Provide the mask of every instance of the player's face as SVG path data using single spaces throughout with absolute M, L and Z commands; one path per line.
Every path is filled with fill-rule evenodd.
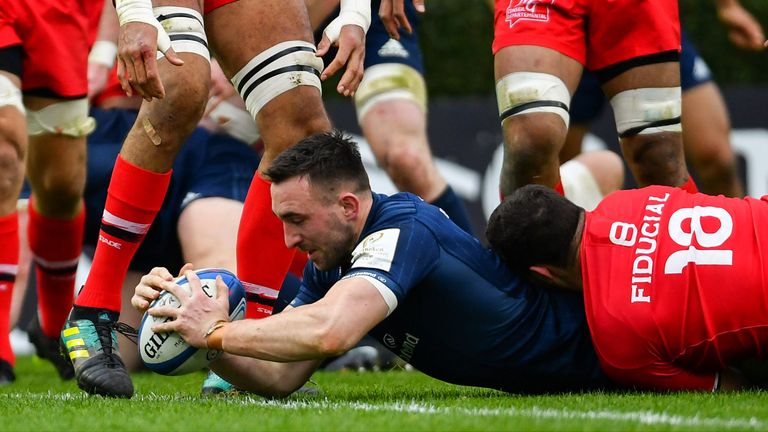
M 344 209 L 340 204 L 332 200 L 325 200 L 317 191 L 313 190 L 305 179 L 292 179 L 279 184 L 272 184 L 273 212 L 283 221 L 285 242 L 288 247 L 295 247 L 307 253 L 315 266 L 321 270 L 333 269 L 348 260 L 356 240 L 354 226 L 343 217 Z

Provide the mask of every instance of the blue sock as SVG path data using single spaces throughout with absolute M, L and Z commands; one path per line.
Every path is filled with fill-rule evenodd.
M 452 188 L 449 185 L 440 196 L 431 203 L 432 204 L 442 209 L 456 225 L 471 235 L 474 235 L 467 211 L 461 199 L 456 194 Z

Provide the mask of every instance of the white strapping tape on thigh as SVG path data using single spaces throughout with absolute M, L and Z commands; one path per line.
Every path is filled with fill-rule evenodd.
M 320 73 L 323 69 L 323 61 L 315 55 L 316 49 L 313 44 L 303 41 L 286 41 L 278 44 L 266 50 L 255 57 L 232 78 L 232 82 L 245 102 L 250 113 L 255 118 L 259 111 L 270 101 L 281 94 L 299 86 L 306 85 L 315 87 L 321 91 Z
M 681 112 L 681 87 L 667 87 L 665 88 L 642 88 L 621 92 L 614 96 L 610 102 L 613 109 L 618 133 L 621 138 L 642 134 L 650 134 L 664 132 L 682 132 L 680 120 Z
M 570 94 L 564 82 L 559 78 L 550 74 L 535 72 L 516 72 L 506 75 L 496 82 L 496 93 L 499 112 L 502 125 L 508 117 L 536 112 L 547 112 L 556 114 L 562 118 L 566 126 L 569 125 L 569 114 Z
M 7 77 L 1 74 L 0 75 L 0 107 L 9 106 L 14 106 L 23 114 L 25 113 L 25 109 L 23 102 L 21 90 Z
M 354 97 L 359 123 L 368 111 L 377 103 L 385 100 L 402 99 L 413 101 L 425 112 L 427 111 L 426 85 L 422 76 L 417 70 L 405 64 L 393 63 L 385 63 L 372 66 L 366 69 L 362 80 Z
M 599 203 L 602 199 L 603 195 L 596 180 L 588 168 L 581 162 L 574 160 L 569 160 L 560 167 L 560 175 L 565 197 L 575 204 L 589 211 L 593 210 Z
M 181 52 L 185 52 L 197 54 L 210 61 L 210 54 L 204 27 L 204 23 L 202 15 L 194 9 L 170 6 L 153 8 L 153 12 L 160 24 L 166 30 L 171 42 L 171 46 L 177 53 Z M 163 57 L 163 53 L 158 50 L 157 57 L 159 59 Z
M 96 123 L 93 118 L 88 116 L 88 101 L 84 97 L 83 99 L 71 100 L 54 103 L 38 111 L 29 110 L 27 113 L 27 129 L 29 135 L 53 134 L 74 137 L 84 137 L 91 133 L 96 128 Z
M 214 121 L 228 134 L 237 139 L 249 144 L 253 144 L 261 137 L 257 126 L 254 120 L 247 111 L 227 101 L 222 101 L 207 115 Z

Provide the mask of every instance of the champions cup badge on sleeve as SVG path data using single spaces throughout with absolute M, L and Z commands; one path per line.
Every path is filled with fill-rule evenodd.
M 555 0 L 510 0 L 510 4 L 506 10 L 506 16 L 505 21 L 509 23 L 510 28 L 515 25 L 518 21 L 538 21 L 545 22 L 549 21 L 549 17 L 550 5 L 554 4 Z

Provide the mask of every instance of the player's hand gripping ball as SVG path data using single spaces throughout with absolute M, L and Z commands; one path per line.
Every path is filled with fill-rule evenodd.
M 138 334 L 138 346 L 143 364 L 149 369 L 157 373 L 165 375 L 182 375 L 203 369 L 207 366 L 222 353 L 218 350 L 199 349 L 189 346 L 177 332 L 159 333 L 153 332 L 151 327 L 171 319 L 166 317 L 154 317 L 145 312 L 140 324 Z M 237 277 L 229 271 L 222 269 L 201 269 L 195 271 L 201 282 L 203 292 L 211 298 L 215 298 L 217 294 L 216 277 L 221 276 L 229 291 L 229 315 L 230 321 L 242 319 L 245 315 L 246 304 L 244 287 Z M 180 307 L 180 303 L 177 297 L 167 291 L 162 291 L 159 297 L 150 304 L 150 308 L 157 306 L 167 306 Z M 174 282 L 191 294 L 191 289 L 187 278 L 183 276 L 178 278 Z

